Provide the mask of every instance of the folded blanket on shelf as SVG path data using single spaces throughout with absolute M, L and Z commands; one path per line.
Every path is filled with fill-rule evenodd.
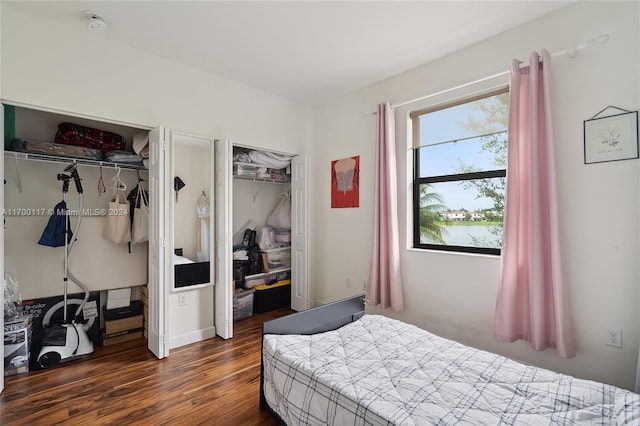
M 135 165 L 142 165 L 143 157 L 135 154 L 131 152 L 122 150 L 113 150 L 106 153 L 104 157 L 106 161 L 117 163 L 123 163 Z
M 72 146 L 47 142 L 16 138 L 11 141 L 11 150 L 13 151 L 55 156 L 58 157 L 64 157 L 102 161 L 103 157 L 101 152 L 97 150 L 89 148 L 77 146 Z
M 100 151 L 104 154 L 112 150 L 121 150 L 125 148 L 126 144 L 126 140 L 120 135 L 110 132 L 101 130 L 66 122 L 58 124 L 58 130 L 55 137 L 55 143 L 83 146 L 96 149 Z

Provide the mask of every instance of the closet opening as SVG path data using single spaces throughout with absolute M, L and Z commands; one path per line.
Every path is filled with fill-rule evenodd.
M 221 280 L 227 279 L 232 283 L 230 295 L 216 290 L 216 297 L 229 297 L 232 301 L 226 324 L 216 313 L 216 327 L 229 325 L 225 338 L 232 337 L 232 322 L 249 316 L 281 308 L 304 309 L 308 307 L 307 297 L 306 224 L 306 167 L 305 157 L 238 145 L 232 145 L 230 141 L 220 141 L 218 156 L 228 155 L 228 174 L 217 174 L 220 181 L 228 181 L 229 197 L 224 199 L 224 182 L 218 192 L 223 195 L 218 200 L 218 205 L 231 207 L 218 209 L 217 216 L 219 228 L 229 227 L 230 239 L 220 249 L 229 253 L 228 264 L 231 270 L 227 276 L 221 275 Z M 304 307 L 297 303 L 300 293 L 304 295 Z M 216 300 L 217 312 L 223 310 L 224 304 Z M 225 161 L 217 161 L 219 168 L 224 173 Z
M 133 339 L 147 346 L 148 300 L 149 173 L 146 164 L 149 154 L 149 129 L 118 123 L 111 123 L 34 107 L 3 103 L 4 147 L 4 264 L 5 279 L 13 282 L 15 293 L 4 303 L 18 307 L 12 318 L 5 319 L 5 342 L 13 323 L 17 331 L 21 323 L 28 332 L 24 346 L 28 351 L 21 364 L 16 357 L 5 371 L 8 375 L 41 368 L 47 364 L 38 362 L 41 348 L 54 342 L 50 328 L 73 321 L 80 325 L 95 349 Z M 39 244 L 56 221 L 62 228 L 62 244 L 51 243 Z M 61 211 L 55 208 L 62 200 L 66 208 Z M 87 287 L 86 298 L 84 290 L 78 281 Z M 147 208 L 147 212 L 138 214 L 138 210 Z M 55 213 L 63 214 L 55 219 Z

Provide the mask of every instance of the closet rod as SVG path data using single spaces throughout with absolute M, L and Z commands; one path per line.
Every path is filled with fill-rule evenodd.
M 391 105 L 392 109 L 420 101 L 473 85 L 509 74 L 511 70 L 509 70 L 498 73 L 450 88 L 424 96 L 399 103 Z M 569 48 L 553 53 L 549 57 L 554 58 L 566 55 L 571 58 L 577 56 L 578 52 L 594 46 L 597 44 L 605 44 L 609 39 L 609 34 L 604 33 L 594 39 L 590 39 L 574 47 Z M 376 115 L 378 111 L 371 111 L 360 114 L 361 117 L 372 115 Z M 529 66 L 529 62 L 524 62 L 519 65 L 521 69 Z
M 62 157 L 52 157 L 41 154 L 27 153 L 11 151 L 5 151 L 5 158 L 15 159 L 16 178 L 16 182 L 19 194 L 23 192 L 22 186 L 20 169 L 19 164 L 19 160 L 39 161 L 56 164 L 67 163 L 74 163 L 80 165 L 94 167 L 110 167 L 123 169 L 136 170 L 139 176 L 140 171 L 149 171 L 136 166 L 126 165 L 101 161 Z
M 107 162 L 99 160 L 92 160 L 67 157 L 61 157 L 49 156 L 45 154 L 28 153 L 24 152 L 9 151 L 5 151 L 5 158 L 12 158 L 16 160 L 23 160 L 36 161 L 59 164 L 62 163 L 75 163 L 82 166 L 99 167 L 107 167 L 114 168 L 118 167 L 122 169 L 135 170 L 146 172 L 149 171 L 141 166 L 139 166 L 119 163 Z

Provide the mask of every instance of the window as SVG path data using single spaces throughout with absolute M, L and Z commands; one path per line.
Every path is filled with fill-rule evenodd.
M 501 254 L 507 151 L 508 87 L 484 95 L 435 108 L 417 111 L 410 113 L 413 132 L 413 218 L 413 247 L 418 248 L 489 254 Z

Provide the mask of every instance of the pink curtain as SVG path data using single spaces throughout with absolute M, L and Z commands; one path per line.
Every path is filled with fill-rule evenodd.
M 401 311 L 404 307 L 400 268 L 397 190 L 396 156 L 395 151 L 395 130 L 394 115 L 389 103 L 378 105 L 377 117 L 378 119 L 377 132 L 375 178 L 374 223 L 372 257 L 369 279 L 367 289 L 367 303 L 371 305 L 379 305 L 384 308 L 390 307 L 394 311 Z
M 511 71 L 508 140 L 508 165 L 506 183 L 506 198 L 500 280 L 495 319 L 495 335 L 498 340 L 510 342 L 520 339 L 528 340 L 537 351 L 553 346 L 561 356 L 567 358 L 575 355 L 567 289 L 564 279 L 559 234 L 554 148 L 550 105 L 549 70 L 550 57 L 547 51 L 543 49 L 541 64 L 539 55 L 534 52 L 530 59 L 530 66 L 520 69 L 518 61 L 513 61 Z

